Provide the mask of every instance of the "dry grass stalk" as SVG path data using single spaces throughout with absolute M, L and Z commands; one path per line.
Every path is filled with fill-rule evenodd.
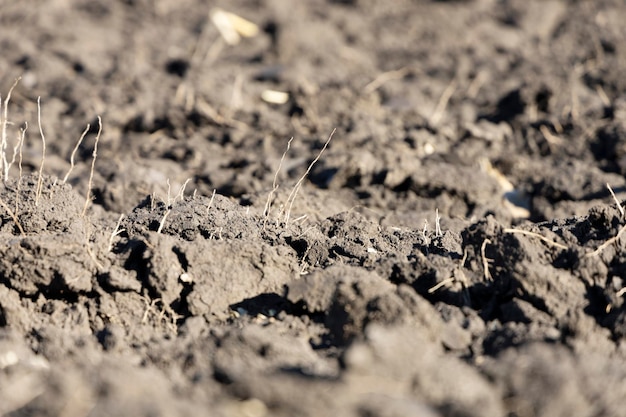
M 23 146 L 26 132 L 28 128 L 28 124 L 29 123 L 25 122 L 24 126 L 21 130 L 19 141 L 18 160 L 18 165 L 19 175 L 16 186 L 15 207 L 14 211 L 17 217 L 19 211 L 19 198 L 22 178 L 23 176 L 23 169 L 22 165 L 23 159 Z
M 471 298 L 468 289 L 467 279 L 463 270 L 467 256 L 467 250 L 464 248 L 463 257 L 460 262 L 458 267 L 453 270 L 452 276 L 444 280 L 439 283 L 428 289 L 428 293 L 431 294 L 437 291 L 443 287 L 447 287 L 451 284 L 456 282 L 461 284 L 463 290 L 463 294 L 465 301 L 467 305 L 471 305 Z
M 371 82 L 367 84 L 364 88 L 364 93 L 369 94 L 373 93 L 375 91 L 388 81 L 395 80 L 403 78 L 412 72 L 412 69 L 409 67 L 404 67 L 397 70 L 388 71 L 383 73 L 379 75 Z
M 277 181 L 279 173 L 282 167 L 285 158 L 290 148 L 292 142 L 294 138 L 292 136 L 288 142 L 285 151 L 284 151 L 280 160 L 279 165 L 275 173 L 272 186 L 272 189 L 268 195 L 263 214 L 264 217 L 268 217 L 270 213 L 273 197 L 279 186 Z
M 159 234 L 161 233 L 164 226 L 165 222 L 171 211 L 171 208 L 168 207 L 161 220 L 158 227 L 157 232 Z
M 214 189 L 208 205 L 207 208 L 207 215 L 210 210 L 213 204 L 216 193 L 216 189 Z
M 453 79 L 446 88 L 443 92 L 434 111 L 429 120 L 430 125 L 436 125 L 440 120 L 444 113 L 449 101 L 454 93 L 456 89 L 457 83 L 455 79 Z
M 547 126 L 543 125 L 541 125 L 539 129 L 542 135 L 546 141 L 551 152 L 552 150 L 553 152 L 553 146 L 557 147 L 563 143 L 563 140 L 559 137 L 555 135 L 551 132 L 550 131 Z
M 171 195 L 171 184 L 169 178 L 167 178 L 166 181 L 167 187 L 166 204 L 168 207 L 168 208 L 170 207 L 172 202 Z
M 618 241 L 626 230 L 626 225 L 625 225 L 618 231 L 617 235 L 612 238 L 611 238 L 606 241 L 595 250 L 592 252 L 585 254 L 585 257 L 591 257 L 599 255 L 602 251 L 612 244 Z
M 93 227 L 90 222 L 86 222 L 84 227 L 86 227 L 84 236 L 85 240 L 85 244 L 84 246 L 87 253 L 89 257 L 97 268 L 101 271 L 104 267 L 98 260 L 96 255 L 93 250 L 92 243 L 90 239 L 93 233 Z
M 20 233 L 23 237 L 25 234 L 25 232 L 18 219 L 16 215 L 0 197 L 0 204 L 7 212 L 14 222 Z
M 75 155 L 77 152 L 84 138 L 90 129 L 90 124 L 87 124 L 86 128 L 85 129 L 82 133 L 71 154 L 70 159 L 70 167 L 68 171 L 64 177 L 62 181 L 63 184 L 66 183 L 69 176 L 74 168 L 75 164 Z
M 211 240 L 215 238 L 217 240 L 222 240 L 222 237 L 223 227 L 219 227 L 214 231 L 211 232 L 209 236 L 208 240 Z M 216 234 L 217 231 L 217 236 Z
M 450 278 L 445 279 L 439 283 L 428 289 L 427 293 L 431 294 L 435 292 L 442 287 L 446 286 L 451 283 L 455 281 L 455 279 L 454 277 L 450 277 Z
M 602 102 L 605 107 L 610 107 L 611 105 L 611 101 L 603 88 L 599 83 L 595 87 L 596 91 Z
M 43 171 L 45 160 L 46 146 L 46 142 L 41 122 L 41 111 L 40 96 L 37 100 L 38 118 L 38 122 L 39 130 L 42 142 L 42 157 L 40 166 L 38 179 L 36 191 L 35 206 L 38 206 L 39 199 L 41 195 L 43 182 Z
M 118 220 L 115 228 L 111 234 L 109 240 L 109 242 L 107 250 L 109 252 L 112 250 L 113 246 L 113 242 L 114 238 L 125 231 L 124 229 L 120 229 L 120 226 L 124 216 L 124 214 L 121 214 Z
M 616 204 L 619 211 L 620 211 L 622 218 L 626 217 L 625 216 L 625 212 L 623 207 L 617 198 L 612 188 L 608 182 L 606 185 Z
M 155 299 L 151 300 L 146 297 L 145 301 L 146 305 L 146 309 L 142 317 L 141 323 L 144 324 L 146 323 L 149 313 L 150 313 L 156 304 L 156 303 L 160 301 L 160 299 Z
M 191 179 L 192 178 L 188 178 L 182 185 L 180 189 L 179 188 L 179 192 L 175 198 L 174 201 L 178 198 L 181 202 L 184 201 L 184 192 L 187 186 Z
M 151 299 L 147 297 L 144 297 L 146 307 L 141 322 L 144 325 L 147 321 L 151 314 L 157 323 L 164 326 L 174 334 L 176 334 L 178 330 L 176 324 L 178 319 L 182 318 L 182 316 L 178 315 L 171 307 L 163 303 L 162 298 Z
M 3 175 L 3 180 L 6 182 L 8 178 L 8 174 L 9 166 L 6 159 L 6 149 L 8 145 L 7 138 L 8 111 L 8 107 L 12 92 L 17 85 L 21 79 L 19 76 L 14 82 L 8 93 L 6 98 L 4 102 L 4 108 L 2 114 L 1 122 L 0 149 L 0 168 L 2 168 L 0 171 Z M 0 100 L 0 108 L 2 107 L 2 103 Z
M 523 234 L 523 235 L 535 237 L 541 240 L 547 244 L 551 246 L 557 247 L 557 248 L 565 250 L 569 249 L 568 247 L 562 244 L 553 241 L 537 233 L 532 232 L 523 230 L 510 228 L 507 228 L 503 230 L 504 233 L 519 234 Z
M 481 88 L 485 83 L 488 79 L 488 73 L 485 71 L 480 71 L 473 79 L 468 87 L 467 92 L 467 97 L 471 99 L 475 99 L 479 92 Z
M 169 178 L 166 179 L 167 188 L 167 192 L 165 204 L 166 204 L 166 210 L 159 224 L 159 226 L 157 230 L 157 233 L 161 233 L 164 226 L 165 222 L 171 211 L 171 207 L 172 202 L 171 195 L 171 184 Z
M 82 213 L 83 218 L 85 216 L 87 209 L 91 200 L 91 193 L 93 182 L 93 177 L 96 159 L 97 157 L 97 152 L 98 144 L 102 130 L 102 121 L 100 116 L 97 116 L 98 120 L 99 128 L 95 139 L 93 152 L 92 155 L 92 161 L 90 170 L 90 174 L 88 182 L 88 185 L 85 202 Z
M 191 179 L 187 179 L 183 184 L 179 190 L 178 194 L 172 199 L 171 196 L 171 186 L 169 178 L 166 181 L 168 187 L 167 192 L 166 210 L 159 224 L 157 231 L 157 233 L 161 233 L 164 227 L 165 222 L 172 210 L 172 204 L 176 202 L 177 199 L 180 199 L 180 201 L 184 201 L 184 191 L 186 187 L 190 180 Z M 208 214 L 208 208 L 207 211 Z
M 298 192 L 301 187 L 304 180 L 310 172 L 313 167 L 318 161 L 321 157 L 323 153 L 327 148 L 332 139 L 335 132 L 336 132 L 336 127 L 330 134 L 327 140 L 315 159 L 310 164 L 305 172 L 302 176 L 298 181 L 292 190 L 287 200 L 288 209 L 285 215 L 284 221 L 286 225 L 289 221 L 292 208 Z
M 7 178 L 8 176 L 8 172 L 13 164 L 16 162 L 18 155 L 21 157 L 23 144 L 25 138 L 25 134 L 28 127 L 27 123 L 25 121 L 25 127 L 20 129 L 17 140 L 13 148 L 13 153 L 11 161 L 6 165 Z

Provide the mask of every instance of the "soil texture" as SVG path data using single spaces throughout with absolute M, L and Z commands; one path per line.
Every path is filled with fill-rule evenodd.
M 0 416 L 416 416 L 439 417 L 626 416 L 626 218 L 622 204 L 626 195 L 626 9 L 622 0 L 397 0 L 223 1 L 183 0 L 3 0 L 0 6 L 0 141 Z

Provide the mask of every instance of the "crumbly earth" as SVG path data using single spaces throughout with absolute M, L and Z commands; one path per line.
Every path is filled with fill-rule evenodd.
M 626 197 L 626 9 L 622 0 L 400 0 L 220 1 L 182 0 L 5 0 L 0 8 L 0 86 L 5 144 L 0 174 L 0 415 L 5 416 L 458 416 L 617 416 L 626 414 L 626 218 L 619 203 Z M 231 45 L 210 17 L 216 6 L 256 24 L 259 32 Z M 5 105 L 15 78 L 22 77 Z M 101 116 L 103 129 L 94 151 Z

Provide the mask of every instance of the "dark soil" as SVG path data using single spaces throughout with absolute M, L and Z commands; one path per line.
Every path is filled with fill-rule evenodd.
M 312 1 L 90 0 L 5 0 L 0 7 L 0 88 L 3 114 L 7 109 L 5 158 L 0 164 L 0 416 L 515 416 L 626 416 L 626 218 L 618 203 L 626 197 L 626 12 L 623 0 Z M 209 16 L 216 6 L 256 23 L 260 32 L 233 45 L 226 42 Z M 89 177 L 100 115 L 102 122 L 92 182 Z M 283 92 L 284 103 L 267 101 L 268 90 Z M 86 136 L 73 157 L 76 166 L 70 171 L 73 150 L 88 123 Z M 5 100 L 17 77 L 21 77 L 7 106 Z M 38 125 L 38 96 L 46 156 Z

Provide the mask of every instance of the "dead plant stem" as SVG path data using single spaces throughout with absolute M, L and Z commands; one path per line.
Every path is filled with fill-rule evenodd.
M 165 222 L 171 211 L 170 207 L 169 209 L 168 207 L 162 218 L 158 227 L 157 232 L 159 234 L 161 233 L 164 226 Z
M 591 257 L 599 255 L 602 251 L 612 244 L 618 241 L 626 230 L 626 225 L 625 225 L 618 231 L 617 235 L 612 238 L 611 238 L 606 241 L 595 250 L 592 252 L 585 254 L 585 257 Z
M 212 195 L 208 204 L 206 212 L 208 214 L 213 204 L 216 193 L 216 189 L 214 189 L 212 193 Z
M 503 230 L 504 233 L 518 234 L 522 234 L 528 236 L 536 237 L 544 242 L 549 245 L 565 250 L 570 249 L 564 245 L 551 240 L 537 233 L 524 230 L 509 228 Z
M 323 153 L 327 148 L 332 139 L 335 132 L 336 132 L 336 127 L 330 134 L 327 140 L 315 159 L 310 164 L 305 172 L 302 176 L 298 181 L 292 190 L 287 200 L 288 208 L 284 219 L 284 223 L 288 224 L 294 202 L 297 196 L 298 191 L 301 187 L 304 180 L 310 172 L 313 167 L 318 161 L 321 157 Z
M 109 252 L 112 250 L 113 246 L 113 241 L 116 236 L 125 231 L 123 230 L 125 229 L 120 229 L 120 226 L 124 216 L 124 214 L 121 214 L 113 231 L 110 236 L 109 241 L 108 247 L 107 251 Z
M 40 102 L 41 97 L 38 97 L 37 102 L 38 118 L 38 122 L 39 130 L 42 142 L 42 157 L 38 176 L 38 180 L 37 184 L 35 202 L 35 206 L 38 206 L 39 199 L 41 195 L 43 182 L 43 170 L 45 161 L 46 147 L 46 143 L 41 122 L 41 106 Z
M 25 122 L 24 126 L 21 130 L 19 141 L 18 158 L 18 169 L 19 174 L 16 185 L 15 200 L 15 208 L 14 212 L 17 217 L 19 214 L 19 200 L 23 171 L 22 165 L 23 159 L 23 146 L 26 132 L 28 128 L 28 124 L 29 123 Z
M 436 125 L 440 120 L 444 113 L 449 101 L 454 93 L 457 84 L 456 79 L 453 79 L 446 88 L 443 92 L 434 111 L 429 120 L 430 125 Z
M 409 67 L 402 67 L 401 69 L 395 70 L 390 71 L 379 74 L 374 80 L 369 83 L 364 87 L 364 91 L 366 94 L 370 94 L 375 91 L 387 82 L 392 80 L 401 79 L 411 73 L 412 69 Z
M 63 184 L 66 183 L 69 176 L 74 168 L 75 164 L 75 156 L 84 138 L 90 129 L 90 124 L 87 124 L 86 128 L 85 129 L 82 133 L 72 152 L 70 156 L 70 167 L 63 179 L 62 182 Z
M 24 236 L 25 232 L 18 219 L 16 215 L 0 197 L 0 204 L 7 212 L 14 222 L 16 226 L 19 230 L 21 235 Z
M 7 140 L 8 109 L 9 102 L 13 91 L 21 79 L 19 76 L 14 82 L 8 93 L 6 98 L 4 102 L 4 107 L 2 115 L 1 130 L 0 153 L 0 167 L 2 168 L 3 180 L 6 182 L 8 179 L 8 173 L 9 167 L 7 163 L 6 156 L 6 149 L 8 145 Z M 2 104 L 0 100 L 0 107 L 2 107 Z
M 85 216 L 87 209 L 91 200 L 91 192 L 93 184 L 93 179 L 95 164 L 97 157 L 97 152 L 98 144 L 102 130 L 102 121 L 100 116 L 97 116 L 98 120 L 99 128 L 95 139 L 93 152 L 92 155 L 92 161 L 91 165 L 85 202 L 82 213 L 83 218 Z
M 624 218 L 625 217 L 625 213 L 624 209 L 622 205 L 617 198 L 612 188 L 608 182 L 606 185 L 616 204 L 619 211 L 620 211 L 622 218 Z
M 285 158 L 290 148 L 292 142 L 294 138 L 292 136 L 287 143 L 287 147 L 283 153 L 273 179 L 272 189 L 269 193 L 265 206 L 263 214 L 264 218 L 265 217 L 269 216 L 271 208 L 273 196 L 279 187 L 277 180 L 280 171 Z

